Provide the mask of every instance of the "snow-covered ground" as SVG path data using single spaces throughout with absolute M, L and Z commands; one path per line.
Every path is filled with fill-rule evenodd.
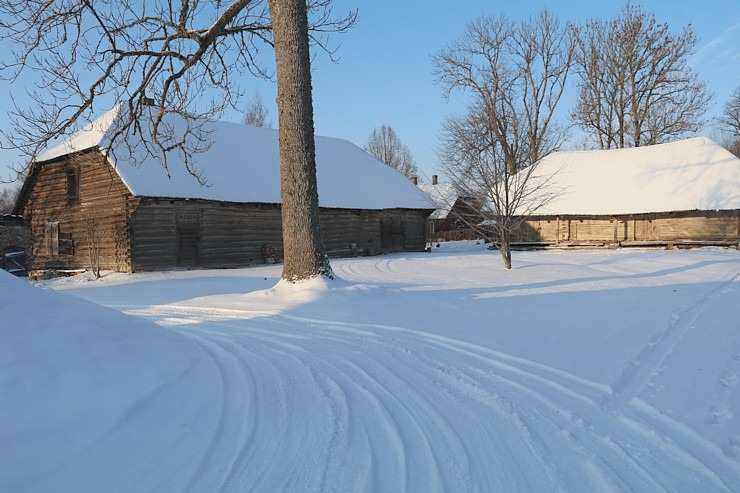
M 0 491 L 79 492 L 480 491 L 523 492 L 740 492 L 740 254 L 735 250 L 514 252 L 514 270 L 504 271 L 498 254 L 472 242 L 444 244 L 431 254 L 407 254 L 332 261 L 340 280 L 276 286 L 281 266 L 126 275 L 109 273 L 96 282 L 84 276 L 44 283 L 39 289 L 0 271 Z

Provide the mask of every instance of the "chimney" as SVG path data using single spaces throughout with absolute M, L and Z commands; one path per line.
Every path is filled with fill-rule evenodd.
M 418 180 L 417 176 L 411 176 L 410 178 L 411 182 L 415 185 L 418 185 Z
M 437 185 L 438 183 L 438 176 L 436 175 L 432 175 L 432 185 Z

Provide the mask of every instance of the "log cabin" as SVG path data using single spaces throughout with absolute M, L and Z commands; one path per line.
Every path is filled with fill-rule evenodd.
M 737 247 L 740 236 L 740 159 L 709 139 L 699 137 L 670 143 L 627 149 L 591 151 L 559 152 L 549 155 L 538 164 L 537 173 L 541 179 L 550 179 L 546 189 L 555 196 L 533 215 L 529 215 L 514 239 L 517 243 L 567 246 L 677 246 L 721 245 Z
M 200 122 L 208 145 L 190 158 L 190 171 L 196 171 L 197 179 L 186 169 L 184 156 L 170 155 L 164 169 L 161 157 L 147 151 L 146 144 L 131 137 L 122 145 L 109 145 L 121 111 L 115 107 L 62 143 L 39 156 L 23 186 L 14 210 L 29 223 L 33 240 L 30 268 L 37 276 L 49 271 L 76 272 L 89 268 L 94 255 L 101 269 L 129 272 L 198 267 L 223 268 L 278 261 L 282 256 L 278 130 L 217 121 Z M 331 257 L 378 254 L 401 251 L 423 251 L 425 247 L 425 220 L 435 207 L 428 197 L 402 175 L 346 140 L 317 136 L 315 140 L 321 228 L 324 245 Z M 172 116 L 174 131 L 181 122 Z

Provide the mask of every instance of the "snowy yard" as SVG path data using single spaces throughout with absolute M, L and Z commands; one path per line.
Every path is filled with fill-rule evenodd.
M 47 282 L 39 289 L 0 271 L 0 492 L 390 492 L 519 492 L 740 492 L 740 252 L 724 249 L 514 252 L 514 270 L 504 271 L 499 255 L 471 242 L 444 244 L 431 254 L 406 254 L 332 261 L 340 281 L 276 286 L 281 266 L 126 275 L 109 273 L 96 282 L 84 276 Z

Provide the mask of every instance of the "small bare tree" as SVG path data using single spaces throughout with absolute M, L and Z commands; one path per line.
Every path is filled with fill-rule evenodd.
M 473 100 L 464 116 L 449 117 L 443 126 L 441 158 L 447 175 L 462 189 L 472 196 L 480 197 L 487 209 L 488 225 L 495 230 L 505 267 L 511 269 L 511 236 L 522 224 L 526 216 L 534 212 L 549 200 L 546 179 L 535 180 L 537 161 L 560 146 L 565 137 L 564 130 L 554 123 L 553 115 L 564 90 L 575 50 L 575 36 L 571 25 L 562 26 L 548 11 L 542 11 L 539 15 L 521 23 L 514 22 L 505 17 L 483 17 L 469 24 L 461 38 L 441 51 L 434 57 L 435 75 L 443 85 L 447 97 L 455 90 L 468 93 Z
M 720 121 L 722 125 L 722 129 L 727 135 L 725 145 L 727 149 L 740 158 L 740 85 L 733 92 L 725 105 Z
M 0 190 L 0 214 L 8 214 L 12 213 L 14 208 L 16 199 L 20 191 L 20 187 L 11 188 L 7 187 Z
M 254 95 L 247 107 L 244 114 L 243 123 L 251 126 L 271 128 L 272 122 L 267 120 L 268 115 L 268 111 L 264 105 L 259 91 L 255 91 Z
M 100 279 L 100 246 L 101 234 L 96 214 L 86 208 L 82 213 L 84 222 L 86 242 L 88 253 L 88 257 L 90 269 L 96 279 Z
M 408 177 L 417 176 L 418 172 L 417 166 L 408 147 L 402 143 L 393 128 L 389 125 L 384 124 L 373 129 L 364 150 L 380 161 Z
M 607 20 L 592 20 L 581 28 L 577 64 L 579 93 L 576 105 L 572 112 L 573 121 L 602 149 L 633 147 L 660 143 L 700 129 L 704 123 L 702 119 L 710 99 L 709 92 L 688 64 L 688 59 L 696 47 L 697 39 L 690 26 L 686 26 L 679 34 L 673 34 L 667 23 L 658 24 L 653 13 L 645 12 L 641 7 L 627 3 L 618 17 Z
M 489 116 L 485 110 L 470 108 L 468 114 L 462 117 L 448 117 L 442 127 L 442 150 L 440 154 L 445 172 L 467 197 L 472 197 L 480 214 L 460 216 L 473 231 L 498 243 L 505 268 L 511 269 L 511 242 L 513 237 L 522 230 L 527 218 L 549 202 L 558 193 L 549 187 L 551 176 L 542 176 L 537 173 L 537 164 L 523 165 L 527 158 L 514 157 L 517 170 L 513 171 L 511 164 L 512 156 L 506 152 L 497 137 Z

